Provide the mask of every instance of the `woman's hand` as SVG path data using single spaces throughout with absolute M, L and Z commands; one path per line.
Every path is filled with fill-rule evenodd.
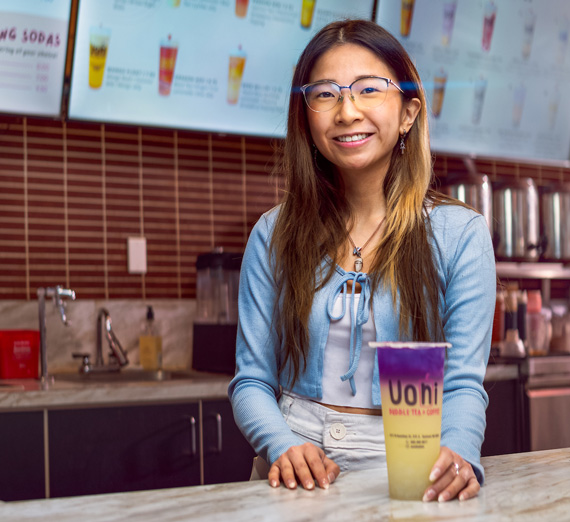
M 433 484 L 427 488 L 424 494 L 423 501 L 429 501 L 437 499 L 440 503 L 457 497 L 461 500 L 466 500 L 477 495 L 480 487 L 474 472 L 472 466 L 456 453 L 442 445 L 439 456 L 433 467 L 429 478 Z
M 305 489 L 309 490 L 314 489 L 315 483 L 324 489 L 327 489 L 340 473 L 340 468 L 335 462 L 325 456 L 324 451 L 312 444 L 307 442 L 302 445 L 292 447 L 284 453 L 274 462 L 269 471 L 268 476 L 269 484 L 273 487 L 278 487 L 281 479 L 288 489 L 295 489 L 297 486 L 297 479 Z

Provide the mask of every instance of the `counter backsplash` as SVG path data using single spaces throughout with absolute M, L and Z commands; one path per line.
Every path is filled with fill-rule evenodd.
M 162 338 L 163 367 L 167 369 L 191 369 L 192 353 L 192 328 L 196 307 L 195 299 L 111 300 L 76 300 L 67 304 L 66 311 L 70 325 L 64 326 L 56 309 L 50 301 L 46 301 L 46 321 L 48 368 L 49 373 L 78 370 L 81 360 L 71 358 L 75 352 L 95 354 L 97 312 L 103 306 L 111 314 L 113 329 L 121 344 L 128 353 L 130 366 L 139 366 L 138 338 L 141 333 L 148 304 L 154 308 L 155 323 Z M 39 329 L 38 314 L 38 305 L 36 301 L 11 300 L 0 300 L 0 329 Z M 107 343 L 103 340 L 103 352 L 105 361 L 109 350 Z

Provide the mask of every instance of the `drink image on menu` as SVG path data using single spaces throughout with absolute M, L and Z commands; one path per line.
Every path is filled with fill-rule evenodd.
M 401 15 L 400 34 L 407 37 L 410 33 L 414 9 L 415 0 L 401 0 Z
M 554 131 L 556 124 L 556 119 L 559 105 L 560 101 L 560 91 L 557 85 L 554 89 L 549 98 L 548 105 L 548 114 L 549 130 Z
M 521 122 L 524 104 L 526 93 L 526 87 L 522 84 L 518 84 L 513 90 L 513 104 L 512 119 L 512 123 L 514 127 L 519 127 Z
M 235 7 L 235 14 L 237 17 L 244 18 L 246 17 L 248 8 L 249 0 L 236 0 Z
M 434 117 L 438 118 L 440 115 L 442 110 L 444 98 L 447 79 L 447 73 L 444 69 L 440 69 L 434 76 L 434 86 L 432 104 L 432 113 Z
M 316 0 L 302 0 L 301 17 L 301 27 L 306 29 L 310 28 L 312 24 L 314 11 Z
M 178 49 L 178 43 L 172 40 L 171 36 L 169 34 L 167 38 L 162 40 L 160 44 L 159 75 L 159 95 L 166 96 L 170 95 L 176 62 Z
M 179 0 L 168 0 L 168 1 L 171 6 L 171 7 L 175 7 L 175 8 L 180 6 L 181 1 Z
M 229 62 L 228 84 L 227 97 L 227 103 L 234 105 L 238 103 L 242 79 L 246 61 L 246 55 L 243 51 L 240 44 L 237 49 L 230 53 Z
M 378 342 L 369 344 L 376 348 L 379 372 L 383 422 L 390 498 L 405 500 L 421 500 L 425 491 L 431 483 L 429 476 L 440 452 L 444 364 L 446 348 L 451 347 L 450 343 Z
M 567 17 L 563 17 L 559 20 L 558 37 L 558 43 L 556 57 L 556 64 L 560 66 L 564 65 L 567 50 L 569 33 L 570 23 Z
M 442 46 L 448 46 L 450 43 L 455 19 L 455 15 L 457 7 L 457 0 L 445 0 L 443 7 L 443 19 L 442 42 Z
M 93 27 L 90 29 L 89 62 L 89 86 L 93 89 L 98 89 L 102 86 L 109 44 L 111 33 L 110 29 L 101 27 Z
M 487 81 L 484 77 L 480 77 L 475 83 L 473 104 L 472 121 L 473 125 L 477 125 L 480 123 L 484 101 L 487 85 Z
M 484 9 L 483 33 L 482 38 L 482 49 L 485 51 L 489 51 L 491 46 L 491 42 L 493 34 L 497 12 L 497 8 L 494 2 L 491 0 L 486 2 Z
M 524 17 L 524 29 L 523 38 L 522 55 L 525 60 L 529 58 L 531 51 L 534 32 L 536 20 L 536 15 L 533 10 L 529 8 L 526 11 Z

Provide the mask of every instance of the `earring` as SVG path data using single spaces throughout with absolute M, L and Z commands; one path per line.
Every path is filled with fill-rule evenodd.
M 405 138 L 407 134 L 408 133 L 404 130 L 402 135 L 400 137 L 400 147 L 401 155 L 403 155 L 406 148 L 405 142 Z

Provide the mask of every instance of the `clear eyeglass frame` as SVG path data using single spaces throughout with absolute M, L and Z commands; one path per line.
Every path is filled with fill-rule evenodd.
M 352 102 L 366 108 L 374 108 L 380 106 L 385 101 L 390 84 L 394 86 L 401 94 L 405 95 L 404 91 L 391 79 L 383 77 L 371 75 L 371 76 L 362 77 L 357 79 L 347 86 L 342 86 L 335 82 L 328 80 L 322 80 L 304 85 L 299 89 L 302 91 L 306 105 L 312 112 L 326 112 L 331 110 L 344 100 L 343 89 L 349 89 Z M 325 86 L 330 84 L 331 90 L 334 95 L 330 100 L 325 103 L 324 108 L 313 108 L 309 102 L 311 89 L 321 86 Z M 368 100 L 357 90 L 355 95 L 353 88 L 358 82 L 362 83 L 362 87 L 371 87 L 367 82 L 371 80 L 382 80 L 385 84 L 385 89 L 382 96 L 374 97 Z

